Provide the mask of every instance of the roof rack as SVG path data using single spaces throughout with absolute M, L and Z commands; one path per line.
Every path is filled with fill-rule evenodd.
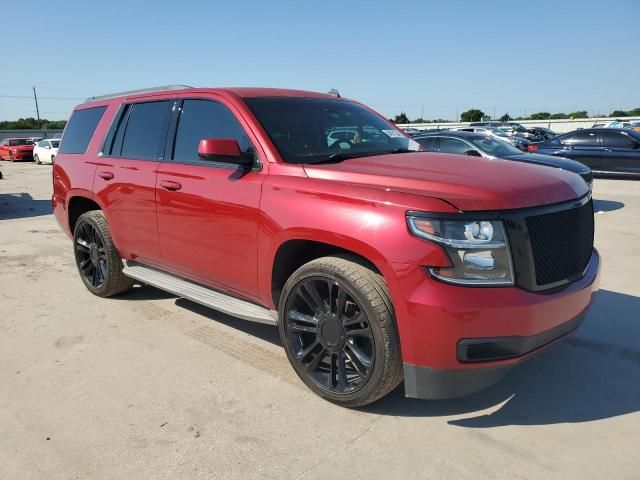
M 90 102 L 115 98 L 123 96 L 127 96 L 137 94 L 149 93 L 158 91 L 177 90 L 189 88 L 195 88 L 187 85 L 168 85 L 162 86 L 149 88 L 126 91 L 118 92 L 99 96 L 95 96 L 89 97 L 85 100 L 85 103 Z

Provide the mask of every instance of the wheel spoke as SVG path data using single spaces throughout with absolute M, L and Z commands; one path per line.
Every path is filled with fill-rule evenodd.
M 304 314 L 296 310 L 292 310 L 288 312 L 289 317 L 297 322 L 300 322 L 313 325 L 318 325 L 318 320 L 314 317 L 310 315 Z
M 83 271 L 91 261 L 90 258 L 86 258 L 86 259 L 80 262 L 80 267 Z
M 309 354 L 309 353 L 319 345 L 319 341 L 316 339 L 308 346 L 304 348 L 296 353 L 296 356 L 298 360 L 303 361 Z
M 85 253 L 90 253 L 90 247 L 89 243 L 84 240 L 85 239 L 78 238 L 76 242 L 77 248 L 81 251 Z
M 344 352 L 351 365 L 358 375 L 362 378 L 366 378 L 366 367 L 360 363 L 354 355 L 346 349 L 345 350 Z
M 314 355 L 309 363 L 305 365 L 305 370 L 306 368 L 307 372 L 311 372 L 315 371 L 322 360 L 325 356 L 326 354 L 326 350 L 324 347 L 316 353 L 312 355 Z
M 358 336 L 363 337 L 372 338 L 372 333 L 369 327 L 365 327 L 367 328 L 361 328 L 350 330 L 346 330 L 346 334 L 349 336 Z
M 346 319 L 342 323 L 344 327 L 360 324 L 366 321 L 366 317 L 363 312 L 358 312 L 357 314 L 352 317 Z
M 347 370 L 346 372 L 345 356 L 344 352 L 339 352 L 337 355 L 338 382 L 340 390 L 344 391 L 348 387 Z
M 328 375 L 327 383 L 330 388 L 334 388 L 335 384 L 335 379 L 337 367 L 336 362 L 336 355 L 334 354 L 330 354 L 329 361 L 329 377 Z
M 96 267 L 94 267 L 92 276 L 91 281 L 92 285 L 96 288 L 99 284 L 98 277 L 99 275 L 98 270 L 100 270 Z
M 321 297 L 314 283 L 312 282 L 307 282 L 303 287 L 309 296 L 311 300 L 315 306 L 314 311 L 321 312 L 326 311 L 326 304 Z
M 367 368 L 371 367 L 372 360 L 369 356 L 364 353 L 358 346 L 351 342 L 347 342 L 346 347 L 351 350 L 351 351 L 355 356 L 360 363 Z
M 317 328 L 314 326 L 310 326 L 297 324 L 293 322 L 290 322 L 289 325 L 290 329 L 294 331 L 300 332 L 304 332 L 308 333 L 317 334 Z
M 347 297 L 346 291 L 342 288 L 338 287 L 339 288 L 338 293 L 336 304 L 336 314 L 339 319 L 342 319 L 345 313 L 345 308 Z

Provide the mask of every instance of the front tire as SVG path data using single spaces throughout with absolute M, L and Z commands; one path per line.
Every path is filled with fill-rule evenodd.
M 37 165 L 40 165 L 41 163 L 38 155 L 36 155 L 38 154 L 34 155 L 34 160 Z
M 336 404 L 347 407 L 358 407 L 371 403 L 384 396 L 398 386 L 402 379 L 402 364 L 399 342 L 392 305 L 387 287 L 381 275 L 361 263 L 357 258 L 345 255 L 319 258 L 304 265 L 294 272 L 285 284 L 279 303 L 279 332 L 288 358 L 299 377 L 316 394 Z
M 81 278 L 88 290 L 95 295 L 102 297 L 109 297 L 123 292 L 131 288 L 135 283 L 133 279 L 125 276 L 122 272 L 123 265 L 122 260 L 113 243 L 103 212 L 99 210 L 93 210 L 82 214 L 77 221 L 74 230 L 73 241 L 76 264 Z

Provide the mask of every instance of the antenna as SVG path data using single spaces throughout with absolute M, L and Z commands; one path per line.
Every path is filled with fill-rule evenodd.
M 341 96 L 338 90 L 339 89 L 333 88 L 328 92 L 328 94 L 333 95 L 339 98 L 341 98 Z

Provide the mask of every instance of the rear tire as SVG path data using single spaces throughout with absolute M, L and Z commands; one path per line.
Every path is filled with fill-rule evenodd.
M 129 289 L 134 285 L 135 281 L 122 273 L 123 266 L 122 260 L 113 243 L 103 212 L 99 210 L 94 210 L 82 214 L 77 221 L 74 230 L 73 241 L 76 264 L 82 281 L 90 292 L 100 297 L 109 297 L 123 292 Z
M 358 258 L 346 255 L 318 258 L 302 266 L 292 274 L 284 286 L 279 303 L 279 332 L 288 358 L 299 377 L 314 393 L 336 404 L 347 407 L 359 407 L 374 402 L 396 388 L 402 380 L 402 361 L 393 308 L 386 284 L 382 276 L 360 262 Z

